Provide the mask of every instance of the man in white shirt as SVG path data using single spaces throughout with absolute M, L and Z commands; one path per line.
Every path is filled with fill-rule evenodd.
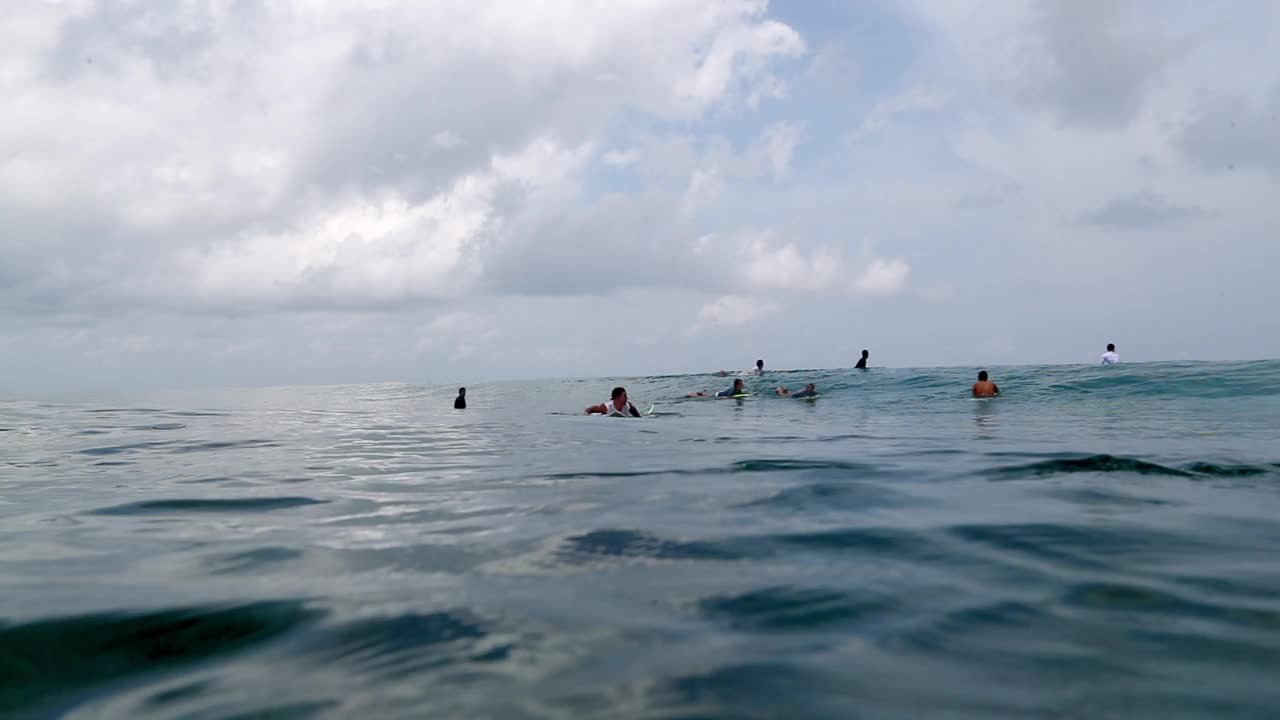
M 1101 359 L 1101 364 L 1115 364 L 1119 363 L 1119 357 L 1115 350 L 1115 344 L 1107 344 L 1107 353 L 1104 353 Z

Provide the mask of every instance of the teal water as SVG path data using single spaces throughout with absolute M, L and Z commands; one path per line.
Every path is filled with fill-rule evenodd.
M 771 372 L 754 389 L 817 382 L 820 399 L 685 400 L 683 393 L 728 386 L 711 375 L 471 385 L 468 411 L 452 410 L 453 388 L 384 385 L 169 394 L 119 404 L 0 401 L 0 718 L 1272 718 L 1280 716 L 1280 375 L 1280 362 L 994 368 L 1005 397 L 985 402 L 966 397 L 976 369 Z M 639 420 L 583 416 L 616 383 L 659 414 Z

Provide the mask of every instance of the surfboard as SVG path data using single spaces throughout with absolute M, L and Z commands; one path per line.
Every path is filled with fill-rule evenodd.
M 655 405 L 651 404 L 647 410 L 641 412 L 641 416 L 650 416 L 654 414 Z M 612 417 L 634 417 L 627 413 L 618 412 L 616 410 L 609 415 Z

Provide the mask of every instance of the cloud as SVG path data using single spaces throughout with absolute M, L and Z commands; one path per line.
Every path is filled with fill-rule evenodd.
M 1279 168 L 1280 55 L 1275 4 L 939 0 L 873 4 L 818 3 L 803 10 L 759 0 L 648 0 L 638 3 L 358 0 L 144 4 L 85 2 L 18 3 L 0 28 L 0 362 L 10 387 L 225 382 L 343 382 L 679 372 L 764 356 L 784 367 L 846 364 L 866 344 L 884 364 L 1035 362 L 1092 356 L 1100 329 L 1153 360 L 1197 347 L 1228 358 L 1280 355 L 1280 321 L 1257 309 L 1275 306 L 1274 194 Z M 996 322 L 1012 350 L 974 345 L 971 318 Z M 810 328 L 848 325 L 856 337 L 811 334 Z M 1235 334 L 1219 318 L 1246 319 L 1256 331 Z M 753 321 L 803 317 L 754 333 Z M 848 314 L 873 298 L 879 312 Z
M 1141 192 L 1116 197 L 1097 209 L 1085 214 L 1081 219 L 1082 224 L 1126 230 L 1134 230 L 1166 228 L 1187 221 L 1211 217 L 1212 213 L 1200 207 L 1175 203 L 1167 197 L 1153 192 Z
M 1255 102 L 1241 95 L 1217 93 L 1203 97 L 1194 115 L 1180 130 L 1177 136 L 1177 147 L 1199 167 L 1210 172 L 1256 169 L 1280 176 L 1280 110 L 1280 82 L 1270 88 L 1265 98 Z
M 713 329 L 736 327 L 749 324 L 759 319 L 775 313 L 779 310 L 779 306 L 769 301 L 741 295 L 724 295 L 702 306 L 698 312 L 694 323 L 685 331 L 686 337 L 693 337 Z
M 869 265 L 853 279 L 852 287 L 855 291 L 862 294 L 876 296 L 886 296 L 901 293 L 906 287 L 910 268 L 908 264 L 900 258 L 884 259 L 878 258 L 871 261 Z
M 774 64 L 805 52 L 797 32 L 767 17 L 765 6 L 752 0 L 672 1 L 595 8 L 566 0 L 523 10 L 496 3 L 366 3 L 342 0 L 322 5 L 300 3 L 167 6 L 161 9 L 109 4 L 42 6 L 26 11 L 0 55 L 9 100 L 0 127 L 0 216 L 12 234 L 0 246 L 0 264 L 19 278 L 0 299 L 12 306 L 39 293 L 53 302 L 92 281 L 99 299 L 170 306 L 364 307 L 456 296 L 498 248 L 513 242 L 501 233 L 569 205 L 587 167 L 579 158 L 626 111 L 678 122 L 694 122 L 710 111 L 738 112 L 754 96 L 779 94 Z M 781 136 L 771 144 L 771 167 L 784 172 L 790 148 Z M 570 161 L 554 184 L 544 180 L 543 164 Z M 66 232 L 69 216 L 86 219 L 76 238 Z
M 633 165 L 639 160 L 639 151 L 633 148 L 628 150 L 612 150 L 603 154 L 601 160 L 605 165 L 616 168 L 625 168 Z
M 879 102 L 868 112 L 861 126 L 855 135 L 862 136 L 885 128 L 895 116 L 912 112 L 937 111 L 945 105 L 947 99 L 945 94 L 934 91 L 915 88 L 907 92 Z
M 1016 83 L 1016 96 L 1028 105 L 1050 111 L 1063 123 L 1102 128 L 1126 125 L 1138 113 L 1154 82 L 1173 57 L 1173 42 L 1152 29 L 1143 3 L 1120 0 L 1048 0 L 1039 4 L 1022 57 L 1023 76 Z

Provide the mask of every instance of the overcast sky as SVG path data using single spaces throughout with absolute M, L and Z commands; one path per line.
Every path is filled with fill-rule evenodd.
M 874 364 L 900 366 L 1094 362 L 1110 340 L 1126 361 L 1280 357 L 1280 4 L 1270 1 L 918 0 L 543 0 L 192 0 L 174 1 L 8 0 L 0 24 L 0 390 L 36 393 L 49 389 L 395 381 L 426 383 L 555 376 L 660 374 L 746 368 L 761 356 L 774 368 L 849 367 L 865 346 Z

